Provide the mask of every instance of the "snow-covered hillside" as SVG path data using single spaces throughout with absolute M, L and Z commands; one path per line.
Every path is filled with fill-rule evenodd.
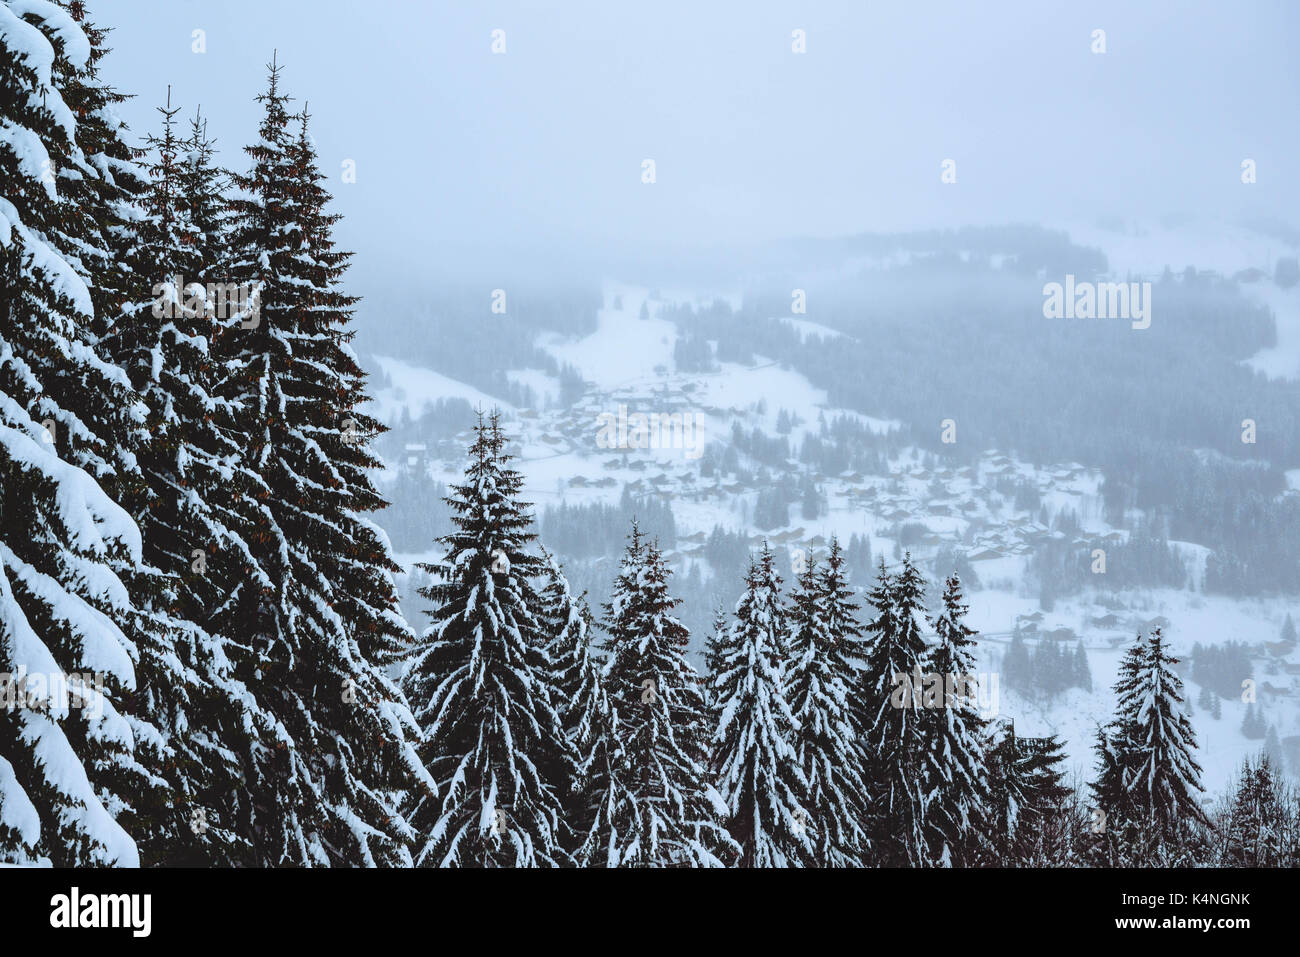
M 1038 594 L 1025 585 L 1030 556 L 1043 541 L 1063 538 L 997 488 L 1029 486 L 1048 513 L 1068 509 L 1078 515 L 1077 545 L 1096 539 L 1122 544 L 1129 533 L 1106 524 L 1100 494 L 1102 472 L 1075 461 L 1033 466 L 992 448 L 984 451 L 975 467 L 926 468 L 920 450 L 904 445 L 880 474 L 813 475 L 826 497 L 826 511 L 811 521 L 793 516 L 788 525 L 760 530 L 752 521 L 760 488 L 701 475 L 700 454 L 707 443 L 726 439 L 735 425 L 777 436 L 781 412 L 790 416 L 787 434 L 792 451 L 823 422 L 845 416 L 877 434 L 900 430 L 901 422 L 830 406 L 825 391 L 771 358 L 759 357 L 750 365 L 721 362 L 713 372 L 678 372 L 673 357 L 679 328 L 660 315 L 674 299 L 628 283 L 607 282 L 595 332 L 574 339 L 545 332 L 537 343 L 557 359 L 578 369 L 589 388 L 574 407 L 518 408 L 455 380 L 385 356 L 377 359 L 393 385 L 378 392 L 374 409 L 384 419 L 406 408 L 412 415 L 439 398 L 462 397 L 478 407 L 500 407 L 526 481 L 526 495 L 537 506 L 617 502 L 625 489 L 662 496 L 673 506 L 679 545 L 666 556 L 680 573 L 696 565 L 709 576 L 702 541 L 714 526 L 744 530 L 754 547 L 763 541 L 817 555 L 833 536 L 869 535 L 874 553 L 892 561 L 904 547 L 925 562 L 946 548 L 965 554 L 980 582 L 969 594 L 971 623 L 984 634 L 980 647 L 988 670 L 997 671 L 1011 633 L 1019 627 L 1030 647 L 1043 640 L 1085 644 L 1093 672 L 1093 691 L 1073 688 L 1044 705 L 1002 688 L 1001 714 L 1015 719 L 1022 734 L 1061 733 L 1080 779 L 1089 777 L 1094 729 L 1111 715 L 1115 671 L 1124 647 L 1138 631 L 1162 621 L 1175 651 L 1186 656 L 1195 642 L 1243 641 L 1260 649 L 1259 667 L 1284 671 L 1259 697 L 1281 737 L 1300 735 L 1300 678 L 1284 673 L 1299 659 L 1268 654 L 1289 607 L 1285 601 L 1240 601 L 1174 588 L 1121 595 L 1097 589 L 1040 611 Z M 1210 794 L 1223 789 L 1244 756 L 1260 746 L 1239 733 L 1246 705 L 1228 700 L 1220 720 L 1198 711 L 1192 719 L 1203 743 L 1201 757 Z M 678 441 L 647 448 L 609 448 L 602 424 L 615 421 L 626 415 L 681 415 L 688 425 Z M 455 451 L 428 463 L 429 474 L 445 483 L 458 479 L 463 463 Z M 1193 570 L 1204 566 L 1204 549 L 1192 543 L 1174 543 Z M 517 370 L 544 396 L 552 379 L 537 371 Z M 793 324 L 804 335 L 834 336 L 834 331 L 806 322 Z M 811 474 L 809 467 L 791 458 L 786 469 Z M 407 563 L 435 557 L 424 552 L 401 557 Z M 906 545 L 893 537 L 903 526 L 910 530 Z

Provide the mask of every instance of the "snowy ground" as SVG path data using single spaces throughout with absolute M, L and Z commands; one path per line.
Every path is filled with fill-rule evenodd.
M 778 411 L 788 409 L 801 420 L 789 437 L 796 450 L 804 432 L 816 429 L 819 415 L 850 414 L 880 433 L 899 423 L 828 407 L 826 393 L 798 373 L 761 358 L 752 367 L 726 363 L 712 374 L 678 374 L 672 358 L 677 328 L 658 314 L 670 298 L 629 284 L 609 282 L 595 332 L 579 339 L 545 335 L 538 343 L 559 360 L 574 365 L 594 387 L 574 410 L 521 410 L 448 377 L 385 356 L 378 361 L 394 385 L 379 392 L 374 406 L 380 417 L 391 420 L 405 408 L 415 417 L 425 404 L 449 395 L 502 409 L 507 430 L 516 437 L 526 495 L 540 510 L 548 504 L 617 500 L 625 484 L 638 482 L 671 497 L 680 539 L 721 526 L 744 529 L 758 490 L 733 488 L 702 495 L 718 481 L 698 476 L 698 461 L 681 448 L 639 449 L 627 454 L 599 447 L 600 417 L 627 410 L 698 415 L 699 443 L 728 435 L 733 421 L 775 435 Z M 1022 586 L 1031 543 L 1050 533 L 988 488 L 990 474 L 1034 482 L 1050 512 L 1067 506 L 1077 512 L 1087 535 L 1118 534 L 1102 520 L 1101 473 L 1074 462 L 1036 468 L 989 449 L 976 473 L 935 476 L 921 469 L 919 458 L 910 449 L 890 464 L 890 475 L 822 477 L 830 511 L 813 521 L 800 520 L 794 507 L 790 527 L 763 532 L 769 539 L 795 546 L 819 536 L 870 534 L 874 554 L 894 555 L 890 531 L 901 520 L 922 522 L 936 540 L 916 549 L 922 560 L 937 547 L 959 543 L 971 521 L 988 523 L 978 544 L 967 551 L 989 556 L 972 562 L 983 586 L 968 594 L 971 624 L 985 634 L 982 666 L 995 672 L 1017 617 L 1039 611 L 1037 597 Z M 1129 629 L 1096 629 L 1089 621 L 1107 613 L 1097 594 L 1059 602 L 1039 627 L 1072 629 L 1088 648 L 1095 690 L 1090 694 L 1074 689 L 1046 708 L 1001 688 L 1000 714 L 1014 718 L 1021 734 L 1060 733 L 1082 780 L 1091 774 L 1090 750 L 1096 726 L 1108 718 L 1113 702 L 1111 687 Z M 1300 610 L 1284 601 L 1256 602 L 1206 596 L 1198 592 L 1164 590 L 1128 596 L 1124 619 L 1166 617 L 1175 651 L 1186 653 L 1194 642 L 1242 641 L 1257 645 L 1276 640 L 1286 612 Z M 1244 756 L 1260 746 L 1239 735 L 1245 704 L 1224 701 L 1221 720 L 1195 712 L 1207 788 L 1214 794 L 1223 789 Z M 1294 698 L 1263 701 L 1265 713 L 1283 738 L 1300 733 L 1300 711 Z M 556 395 L 553 380 L 534 369 L 510 374 L 545 396 Z M 435 478 L 457 480 L 462 463 L 450 460 L 433 464 Z M 1183 543 L 1194 570 L 1203 568 L 1205 549 Z M 699 546 L 684 546 L 669 558 L 681 569 Z M 828 335 L 833 331 L 791 320 L 806 335 Z M 929 488 L 937 478 L 945 488 L 936 498 Z M 1300 488 L 1299 470 L 1289 476 L 1293 488 Z M 1272 679 L 1280 687 L 1294 680 L 1285 676 Z M 401 556 L 404 563 L 435 557 Z M 650 318 L 639 318 L 644 303 Z

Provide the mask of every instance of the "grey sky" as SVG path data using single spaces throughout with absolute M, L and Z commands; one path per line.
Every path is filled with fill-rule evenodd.
M 1030 221 L 1054 225 L 1113 216 L 1138 219 L 1187 210 L 1229 219 L 1269 215 L 1293 222 L 1299 207 L 1300 4 L 1293 2 L 979 2 L 570 2 L 528 3 L 295 0 L 132 0 L 123 4 L 91 0 L 97 19 L 116 28 L 107 75 L 136 98 L 125 113 L 135 131 L 151 130 L 168 82 L 187 110 L 201 102 L 228 164 L 243 166 L 235 151 L 252 136 L 271 49 L 278 48 L 288 90 L 311 103 L 315 134 L 345 222 L 341 235 L 366 267 L 409 270 L 544 249 L 554 256 L 642 242 L 695 245 L 933 226 Z M 1248 156 L 1258 162 L 1258 184 L 1242 186 L 1239 163 Z M 940 162 L 957 161 L 957 184 L 940 184 Z M 343 159 L 356 160 L 357 184 L 338 181 Z M 657 163 L 656 185 L 639 181 L 644 157 Z M 505 29 L 507 54 L 492 55 L 490 33 Z M 794 28 L 806 30 L 807 54 L 790 52 Z M 1094 28 L 1106 30 L 1107 53 L 1089 51 Z M 191 31 L 205 29 L 207 53 L 191 53 Z

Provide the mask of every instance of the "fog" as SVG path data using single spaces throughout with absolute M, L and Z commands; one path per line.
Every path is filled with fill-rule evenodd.
M 1186 213 L 1229 221 L 1280 215 L 1297 207 L 1297 186 L 1300 8 L 1288 2 L 1071 4 L 1047 2 L 949 3 L 501 3 L 163 2 L 133 1 L 129 29 L 118 30 L 105 69 L 134 99 L 124 114 L 134 131 L 151 131 L 170 76 L 173 100 L 189 111 L 201 103 L 231 167 L 241 168 L 273 50 L 295 97 L 308 99 L 324 168 L 333 174 L 343 242 L 358 252 L 356 276 L 364 285 L 382 277 L 529 269 L 550 272 L 711 255 L 752 241 L 971 224 L 1034 222 L 1054 226 Z M 96 1 L 91 11 L 112 25 L 124 11 Z M 1258 183 L 1240 182 L 1244 158 L 1257 161 Z M 347 159 L 356 161 L 356 183 L 342 184 L 339 173 Z M 943 160 L 955 161 L 956 183 L 940 183 Z M 655 184 L 641 182 L 644 159 L 655 161 Z M 791 52 L 795 29 L 804 30 L 806 54 Z M 504 30 L 505 54 L 492 53 L 493 30 Z M 1096 29 L 1105 30 L 1106 53 L 1092 53 Z M 192 52 L 199 29 L 207 52 Z

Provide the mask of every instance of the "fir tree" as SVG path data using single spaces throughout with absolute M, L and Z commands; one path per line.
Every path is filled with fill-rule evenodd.
M 1294 866 L 1294 848 L 1286 846 L 1294 840 L 1283 793 L 1268 756 L 1261 754 L 1254 763 L 1248 758 L 1244 763 L 1231 806 L 1223 864 L 1236 867 L 1271 867 Z
M 794 741 L 799 764 L 808 783 L 807 828 L 813 848 L 810 862 L 821 867 L 859 867 L 864 860 L 867 838 L 863 827 L 865 783 L 857 715 L 852 704 L 852 690 L 856 684 L 855 660 L 861 656 L 862 632 L 844 558 L 837 540 L 833 537 L 825 569 L 810 560 L 791 595 L 789 638 L 790 667 L 786 685 L 797 730 Z
M 865 659 L 860 681 L 867 781 L 872 818 L 869 833 L 877 863 L 887 866 L 922 863 L 926 860 L 925 797 L 919 778 L 924 747 L 918 683 L 921 677 L 927 652 L 923 634 L 924 583 L 909 554 L 904 559 L 898 576 L 890 578 L 881 558 L 877 583 L 867 597 L 877 615 L 866 627 Z
M 181 174 L 187 145 L 174 134 L 176 107 L 162 107 L 162 135 L 148 138 L 154 154 L 126 258 L 140 288 L 102 344 L 107 354 L 125 370 L 148 410 L 134 472 L 141 482 L 121 491 L 142 532 L 144 564 L 131 577 L 149 583 L 154 603 L 167 611 L 163 627 L 138 627 L 135 639 L 140 651 L 137 692 L 131 706 L 153 781 L 166 783 L 165 799 L 152 790 L 133 797 L 133 828 L 147 863 L 230 864 L 250 862 L 248 813 L 241 761 L 270 743 L 272 723 L 233 675 L 226 642 L 206 630 L 207 621 L 236 583 L 255 574 L 245 559 L 253 522 L 238 511 L 241 498 L 258 484 L 243 467 L 233 431 L 235 408 L 215 395 L 217 373 L 210 350 L 211 314 L 207 300 L 180 278 L 201 276 L 214 245 L 191 220 L 186 189 L 217 188 Z
M 423 731 L 417 750 L 427 770 L 426 790 L 415 794 L 409 817 L 417 832 L 415 864 L 425 866 L 559 866 L 567 863 L 564 798 L 573 780 L 568 772 L 559 780 L 547 778 L 561 755 L 567 763 L 570 747 L 553 704 L 551 642 L 540 619 L 542 603 L 529 580 L 545 570 L 540 560 L 526 549 L 535 538 L 527 505 L 518 499 L 523 477 L 511 467 L 496 413 L 485 422 L 480 414 L 464 481 L 452 487 L 446 503 L 452 508 L 455 531 L 440 540 L 447 553 L 441 564 L 419 566 L 436 580 L 420 593 L 432 603 L 431 621 L 404 676 L 403 685 Z
M 926 660 L 925 671 L 944 683 L 942 702 L 923 701 L 921 733 L 925 739 L 921 768 L 922 783 L 929 805 L 926 820 L 928 860 L 940 866 L 975 865 L 986 848 L 984 815 L 989 796 L 984 752 L 985 720 L 978 715 L 973 636 L 977 633 L 965 624 L 966 606 L 958 577 L 954 573 L 945 582 L 941 612 L 934 622 L 936 638 Z
M 609 866 L 720 866 L 717 847 L 735 847 L 718 821 L 728 810 L 706 779 L 704 766 L 709 728 L 705 704 L 695 670 L 685 658 L 690 634 L 672 612 L 679 602 L 667 591 L 670 573 L 656 544 L 644 541 L 635 521 L 609 600 L 603 607 L 608 658 L 603 677 L 615 718 L 623 760 L 627 800 L 619 816 L 610 820 L 608 837 L 600 843 Z
M 1268 758 L 1274 767 L 1280 770 L 1285 770 L 1285 755 L 1282 750 L 1279 736 L 1275 725 L 1269 724 L 1267 732 L 1263 752 Z
M 751 560 L 745 591 L 737 605 L 734 622 L 728 631 L 713 689 L 722 712 L 714 738 L 713 764 L 717 786 L 729 810 L 728 829 L 741 850 L 737 864 L 742 867 L 798 867 L 812 854 L 809 827 L 807 784 L 794 743 L 798 728 L 786 696 L 782 650 L 786 621 L 779 594 L 781 580 L 775 569 L 771 551 L 765 544 L 758 561 Z
M 1064 802 L 1070 792 L 1062 783 L 1063 775 L 1059 768 L 1065 758 L 1060 741 L 1055 735 L 1040 739 L 1019 738 L 1015 733 L 1014 724 L 1009 721 L 993 735 L 993 745 L 989 752 L 989 796 L 987 820 L 998 861 L 1004 865 L 1043 866 L 1067 863 L 1071 850 L 1070 816 Z
M 1297 631 L 1292 615 L 1287 615 L 1280 633 L 1280 641 L 1294 645 L 1297 641 Z
M 1073 661 L 1073 686 L 1091 692 L 1092 688 L 1091 672 L 1086 651 L 1081 639 L 1076 646 Z
M 718 715 L 713 689 L 713 679 L 720 671 L 723 652 L 726 645 L 727 632 L 729 628 L 726 612 L 720 602 L 714 611 L 710 633 L 705 639 L 702 655 L 706 679 L 703 683 L 703 694 L 712 714 L 715 719 Z M 711 726 L 717 726 L 714 720 Z
M 1097 805 L 1107 822 L 1108 854 L 1116 851 L 1115 841 L 1128 843 L 1127 849 L 1140 857 L 1158 855 L 1165 860 L 1178 857 L 1180 836 L 1190 825 L 1206 822 L 1195 792 L 1201 791 L 1199 765 L 1195 762 L 1196 736 L 1182 709 L 1182 682 L 1173 667 L 1178 661 L 1168 655 L 1162 632 L 1157 627 L 1147 639 L 1140 636 L 1123 661 L 1116 685 L 1116 714 L 1110 726 L 1101 732 L 1098 744 L 1099 775 L 1092 787 Z
M 611 731 L 608 700 L 604 692 L 601 679 L 602 663 L 592 653 L 593 618 L 584 596 L 574 599 L 569 584 L 554 556 L 544 550 L 543 586 L 540 594 L 539 619 L 549 642 L 547 657 L 553 666 L 553 705 L 560 718 L 562 731 L 568 746 L 565 750 L 546 759 L 550 779 L 566 781 L 563 795 L 566 818 L 572 834 L 580 840 L 589 833 L 592 823 L 588 818 L 594 799 L 589 787 L 593 771 L 601 762 L 597 752 L 609 744 L 600 738 Z
M 140 532 L 108 493 L 127 467 L 143 410 L 125 375 L 98 352 L 94 263 L 102 264 L 103 225 L 115 214 L 106 205 L 117 200 L 86 179 L 105 176 L 91 161 L 100 152 L 93 129 L 102 117 L 85 115 L 97 51 L 73 15 L 51 3 L 18 14 L 0 3 L 0 220 L 0 523 L 0 693 L 13 707 L 0 707 L 0 862 L 48 862 L 57 866 L 138 864 L 138 848 L 114 817 L 129 815 L 128 789 L 148 776 L 134 755 L 135 730 L 119 709 L 136 686 L 134 625 L 150 617 L 119 573 L 141 563 Z
M 404 657 L 414 636 L 398 612 L 393 573 L 398 571 L 383 534 L 366 515 L 384 506 L 367 473 L 379 466 L 367 443 L 384 428 L 359 410 L 366 400 L 364 377 L 348 344 L 354 299 L 340 288 L 350 254 L 336 249 L 331 235 L 335 222 L 307 130 L 307 115 L 298 115 L 295 135 L 275 64 L 271 66 L 258 140 L 247 148 L 252 168 L 234 179 L 241 193 L 232 203 L 232 278 L 253 291 L 221 325 L 222 396 L 237 406 L 236 426 L 249 471 L 258 481 L 252 496 L 256 526 L 248 538 L 256 576 L 237 583 L 211 623 L 214 631 L 241 638 L 236 673 L 277 722 L 278 741 L 249 773 L 255 804 L 250 820 L 261 860 L 268 864 L 400 864 L 408 862 L 411 830 L 396 807 L 400 793 L 414 786 L 423 769 L 406 737 L 417 729 L 400 691 L 383 670 Z
M 1262 740 L 1266 734 L 1266 725 L 1262 716 L 1256 709 L 1254 703 L 1249 703 L 1240 730 L 1241 734 L 1248 739 L 1255 740 Z
M 1018 628 L 1014 633 L 1002 660 L 1002 675 L 1008 687 L 1028 695 L 1033 689 L 1033 668 L 1029 652 L 1021 633 Z

